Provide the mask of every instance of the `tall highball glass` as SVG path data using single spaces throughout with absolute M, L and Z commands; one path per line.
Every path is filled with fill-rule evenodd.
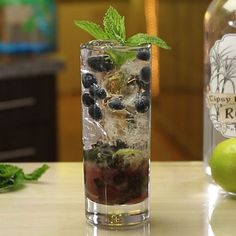
M 83 147 L 85 199 L 86 216 L 89 222 L 95 225 L 107 227 L 123 227 L 141 224 L 147 221 L 149 217 L 149 206 L 148 201 L 149 195 L 150 153 L 151 109 L 151 45 L 137 47 L 121 46 L 112 41 L 99 41 L 95 40 L 81 45 L 81 79 L 82 95 Z

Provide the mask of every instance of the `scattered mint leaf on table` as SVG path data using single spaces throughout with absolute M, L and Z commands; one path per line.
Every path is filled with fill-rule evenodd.
M 26 175 L 22 169 L 16 166 L 8 164 L 0 164 L 0 192 L 5 192 L 12 189 L 16 188 L 16 187 L 24 185 L 27 181 L 37 181 L 49 168 L 49 166 L 45 164 L 39 168 L 38 168 L 31 173 Z
M 24 177 L 26 180 L 32 181 L 37 180 L 49 169 L 49 166 L 45 164 L 39 168 L 35 170 L 31 173 L 29 174 L 25 174 Z

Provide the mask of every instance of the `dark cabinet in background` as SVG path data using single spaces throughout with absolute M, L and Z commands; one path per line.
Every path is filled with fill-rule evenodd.
M 62 61 L 43 57 L 31 58 L 4 62 L 0 64 L 0 161 L 4 162 L 19 161 L 26 161 L 30 162 L 41 161 L 57 161 L 57 133 L 56 104 L 56 73 L 63 65 Z

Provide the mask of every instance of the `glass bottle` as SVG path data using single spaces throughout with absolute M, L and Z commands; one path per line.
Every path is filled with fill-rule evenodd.
M 206 11 L 204 23 L 204 70 L 204 142 L 203 155 L 206 171 L 207 174 L 211 174 L 208 161 L 216 145 L 226 139 L 236 137 L 236 0 L 213 0 Z

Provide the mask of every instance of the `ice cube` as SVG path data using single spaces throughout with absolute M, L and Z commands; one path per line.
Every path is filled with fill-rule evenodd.
M 124 129 L 125 129 L 127 125 L 126 118 L 126 111 L 122 110 L 111 111 L 107 106 L 104 110 L 104 115 L 103 126 L 107 133 L 107 137 L 112 141 L 112 140 L 116 140 L 120 137 L 124 137 L 125 134 Z
M 107 137 L 107 133 L 106 132 L 100 124 L 96 121 L 88 117 L 84 117 L 83 122 L 83 140 L 84 148 L 86 149 L 90 149 L 92 145 L 96 144 L 97 142 L 105 139 L 105 141 Z
M 133 92 L 129 94 L 131 95 L 128 95 L 124 96 L 122 101 L 126 108 L 129 112 L 134 113 L 135 111 L 135 101 L 137 100 L 138 94 L 138 89 L 137 87 L 132 89 L 134 90 L 130 92 Z
M 129 125 L 126 131 L 127 135 L 127 137 L 126 139 L 129 146 L 135 149 L 143 150 L 147 149 L 150 141 L 150 132 L 149 134 L 150 126 L 149 117 L 146 116 L 146 114 L 141 114 L 137 113 L 134 117 L 134 124 Z
M 122 64 L 121 70 L 123 74 L 124 74 L 126 78 L 134 77 L 140 74 L 141 69 L 146 65 L 148 65 L 148 63 L 144 61 L 138 60 L 134 60 L 130 61 L 127 61 L 123 66 Z
M 104 78 L 103 83 L 102 81 L 102 86 L 104 86 L 110 95 L 111 94 L 121 94 L 121 91 L 122 87 L 126 85 L 126 82 L 123 73 L 121 71 L 117 71 L 113 73 L 108 73 Z

